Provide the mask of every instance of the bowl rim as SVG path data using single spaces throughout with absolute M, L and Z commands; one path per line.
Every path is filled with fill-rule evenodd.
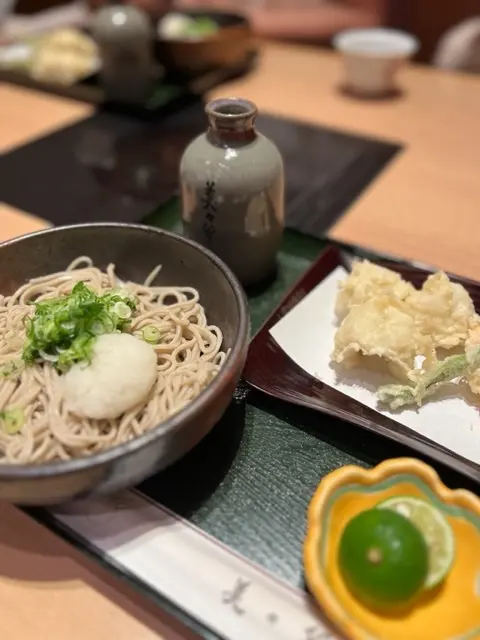
M 379 28 L 369 28 L 347 29 L 335 35 L 332 41 L 334 47 L 340 52 L 346 55 L 353 55 L 371 58 L 384 59 L 412 57 L 419 50 L 420 46 L 419 40 L 412 34 L 401 30 L 377 27 Z M 388 49 L 384 50 L 370 50 L 364 46 L 366 42 L 371 43 L 380 42 L 388 44 Z
M 185 407 L 167 420 L 160 423 L 145 433 L 125 443 L 114 446 L 95 454 L 66 461 L 59 461 L 36 465 L 32 464 L 0 464 L 0 481 L 18 480 L 69 475 L 77 473 L 89 468 L 106 465 L 148 446 L 154 441 L 173 431 L 180 430 L 189 422 L 195 419 L 210 402 L 222 392 L 229 382 L 230 372 L 242 363 L 245 346 L 248 345 L 250 330 L 250 319 L 246 297 L 240 282 L 226 264 L 211 251 L 198 243 L 173 232 L 141 224 L 116 222 L 93 222 L 51 227 L 16 237 L 0 243 L 0 252 L 3 247 L 19 244 L 27 239 L 53 234 L 89 228 L 110 228 L 139 231 L 160 236 L 166 236 L 172 240 L 185 244 L 204 254 L 226 279 L 232 290 L 237 303 L 239 322 L 235 338 L 229 355 L 221 371 L 203 391 Z

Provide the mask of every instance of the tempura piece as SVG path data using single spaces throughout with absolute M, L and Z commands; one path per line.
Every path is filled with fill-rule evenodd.
M 418 327 L 422 333 L 432 337 L 435 347 L 449 349 L 462 344 L 467 338 L 471 320 L 476 317 L 474 305 L 466 289 L 459 284 L 452 283 L 444 272 L 439 272 L 428 277 L 420 291 L 412 290 L 406 301 L 409 307 Z
M 339 292 L 337 296 L 335 310 L 339 320 L 343 319 L 354 306 L 362 304 L 373 298 L 384 295 L 388 295 L 396 299 L 403 300 L 414 291 L 413 286 L 402 279 L 400 275 L 388 269 L 375 265 L 368 260 L 355 263 L 349 276 L 339 284 Z
M 98 48 L 94 40 L 87 35 L 76 29 L 65 28 L 57 30 L 41 38 L 34 47 L 29 68 L 30 75 L 35 79 L 46 82 L 52 82 L 64 85 L 70 85 L 93 72 L 99 55 Z
M 74 50 L 89 56 L 94 56 L 98 55 L 98 46 L 92 38 L 76 28 L 60 28 L 43 37 L 37 45 L 39 47 L 43 47 L 47 45 L 52 48 L 68 50 Z
M 450 356 L 439 362 L 428 371 L 424 372 L 415 386 L 391 384 L 380 387 L 377 394 L 379 402 L 387 405 L 394 410 L 410 405 L 416 405 L 421 406 L 424 400 L 433 394 L 444 385 L 459 378 L 478 376 L 478 368 L 480 364 L 480 345 L 466 350 L 464 354 Z
M 373 298 L 362 304 L 353 306 L 337 331 L 335 337 L 335 345 L 332 360 L 349 368 L 360 366 L 361 356 L 377 356 L 386 360 L 392 373 L 395 377 L 414 380 L 419 373 L 415 366 L 415 359 L 419 356 L 423 356 L 425 368 L 436 360 L 434 347 L 431 338 L 421 333 L 403 301 L 386 296 Z
M 480 347 L 480 322 L 473 320 L 470 324 L 469 334 L 465 344 L 466 352 L 469 353 Z M 468 385 L 473 393 L 480 395 L 480 368 L 475 368 L 470 371 L 466 378 Z

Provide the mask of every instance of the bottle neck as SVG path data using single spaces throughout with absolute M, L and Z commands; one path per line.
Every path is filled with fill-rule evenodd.
M 216 144 L 224 146 L 248 144 L 256 138 L 255 122 L 256 112 L 256 107 L 251 103 L 242 99 L 229 98 L 231 99 L 215 100 L 208 104 L 206 109 L 209 122 L 209 126 L 207 134 L 210 141 Z
M 257 136 L 253 120 L 249 123 L 245 122 L 241 123 L 236 127 L 225 126 L 211 121 L 210 122 L 207 134 L 209 140 L 215 144 L 228 146 L 234 144 L 247 144 L 253 141 Z

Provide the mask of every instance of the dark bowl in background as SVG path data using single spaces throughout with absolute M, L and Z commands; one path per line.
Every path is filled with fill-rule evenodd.
M 173 463 L 194 447 L 218 421 L 229 404 L 245 363 L 249 338 L 249 318 L 247 302 L 240 284 L 223 262 L 201 246 L 172 233 L 140 225 L 116 223 L 95 223 L 53 228 L 24 236 L 0 244 L 0 293 L 9 295 L 31 278 L 62 270 L 79 255 L 89 255 L 101 269 L 111 262 L 115 263 L 120 278 L 141 282 L 157 264 L 163 264 L 155 284 L 197 287 L 209 321 L 219 326 L 224 333 L 224 347 L 231 352 L 221 371 L 207 388 L 183 410 L 140 437 L 92 456 L 41 465 L 0 465 L 0 499 L 24 505 L 50 505 L 77 498 L 111 493 L 137 484 L 147 477 Z
M 216 33 L 199 40 L 181 39 L 163 39 L 157 33 L 155 45 L 155 58 L 166 70 L 175 72 L 187 77 L 196 75 L 214 68 L 237 65 L 247 59 L 253 48 L 253 38 L 250 23 L 246 16 L 236 12 L 204 10 L 200 9 L 174 12 L 194 17 L 208 17 L 220 25 L 220 29 Z

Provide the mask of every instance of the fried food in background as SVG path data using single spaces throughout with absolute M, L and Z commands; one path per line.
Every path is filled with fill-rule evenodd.
M 75 29 L 66 28 L 55 31 L 40 39 L 34 46 L 29 67 L 30 75 L 37 80 L 65 85 L 70 85 L 91 74 L 95 69 L 98 59 L 98 50 L 96 44 L 90 37 Z

